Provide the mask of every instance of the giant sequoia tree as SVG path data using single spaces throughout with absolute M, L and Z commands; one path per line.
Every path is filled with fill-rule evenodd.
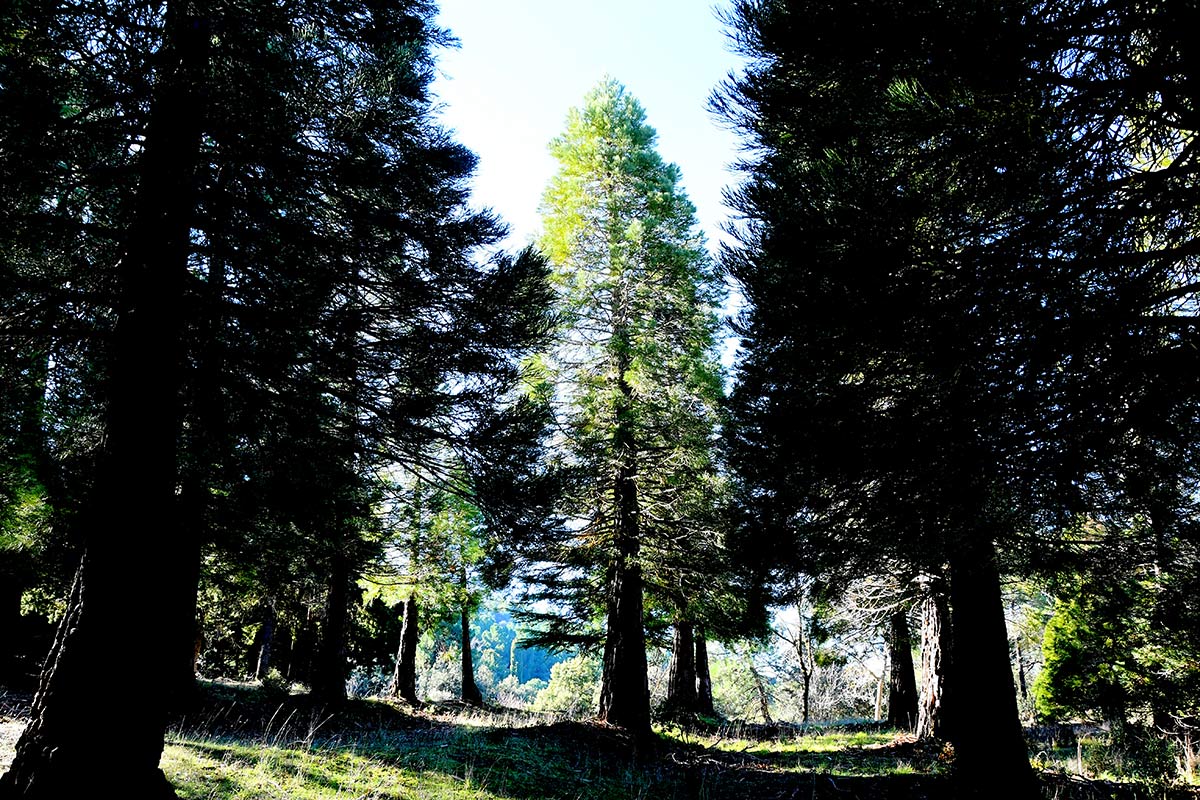
M 557 346 L 539 362 L 546 379 L 543 391 L 555 394 L 564 464 L 575 477 L 562 510 L 568 528 L 550 550 L 542 546 L 528 555 L 551 565 L 538 576 L 549 597 L 566 603 L 582 623 L 603 618 L 604 655 L 600 717 L 641 734 L 649 732 L 650 715 L 645 646 L 645 595 L 657 585 L 682 584 L 688 549 L 711 537 L 716 482 L 711 445 L 720 386 L 713 349 L 720 284 L 695 227 L 694 209 L 679 187 L 679 171 L 654 152 L 654 134 L 639 103 L 612 79 L 601 82 L 569 116 L 565 133 L 550 145 L 560 167 L 544 194 L 542 248 L 552 264 L 564 323 Z
M 190 660 L 199 552 L 219 515 L 223 557 L 282 561 L 295 555 L 325 587 L 326 631 L 320 661 L 328 695 L 342 693 L 344 633 L 338 630 L 356 565 L 368 556 L 361 541 L 373 469 L 386 460 L 422 463 L 432 441 L 473 450 L 476 463 L 487 464 L 508 444 L 504 395 L 517 379 L 520 356 L 545 327 L 545 264 L 531 255 L 477 264 L 472 254 L 502 235 L 498 221 L 464 207 L 473 158 L 430 121 L 431 48 L 444 40 L 426 3 L 308 4 L 79 3 L 46 15 L 40 3 L 5 10 L 4 79 L 3 169 L 19 179 L 5 189 L 21 201 L 5 209 L 16 221 L 53 237 L 4 237 L 5 331 L 36 361 L 56 347 L 97 353 L 88 363 L 102 392 L 90 401 L 105 410 L 103 447 L 80 521 L 81 567 L 25 733 L 0 791 L 32 797 L 79 796 L 110 757 L 96 742 L 121 740 L 123 788 L 131 798 L 172 795 L 158 768 L 168 695 Z M 134 673 L 141 677 L 139 702 L 127 704 L 113 688 Z M 78 309 L 85 300 L 97 310 L 68 327 L 56 307 Z M 5 375 L 28 375 L 26 364 L 5 358 Z

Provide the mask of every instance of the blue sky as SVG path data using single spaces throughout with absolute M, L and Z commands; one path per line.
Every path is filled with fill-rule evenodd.
M 705 102 L 716 85 L 741 63 L 730 51 L 716 8 L 703 0 L 442 0 L 438 21 L 461 41 L 458 49 L 441 51 L 437 64 L 442 75 L 433 86 L 442 106 L 441 119 L 480 160 L 474 184 L 475 204 L 494 208 L 513 229 L 508 246 L 521 246 L 537 234 L 540 194 L 556 168 L 546 144 L 563 130 L 568 109 L 579 104 L 586 92 L 607 74 L 619 80 L 640 100 L 659 135 L 658 148 L 664 158 L 681 166 L 684 185 L 711 245 L 720 240 L 719 227 L 728 214 L 720 191 L 735 179 L 726 166 L 737 157 L 737 138 L 707 111 Z

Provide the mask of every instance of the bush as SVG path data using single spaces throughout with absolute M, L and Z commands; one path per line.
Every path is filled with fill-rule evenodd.
M 597 707 L 599 697 L 600 663 L 597 657 L 581 654 L 551 666 L 549 684 L 535 696 L 531 710 L 545 712 L 559 712 L 573 715 L 585 713 Z

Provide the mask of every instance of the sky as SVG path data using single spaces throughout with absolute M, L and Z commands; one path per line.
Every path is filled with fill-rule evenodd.
M 711 247 L 721 240 L 720 226 L 730 213 L 722 202 L 722 189 L 737 179 L 726 167 L 738 157 L 738 138 L 705 108 L 714 88 L 742 63 L 731 51 L 716 9 L 728 5 L 696 0 L 441 0 L 438 23 L 458 37 L 460 48 L 442 50 L 437 57 L 440 76 L 432 87 L 441 105 L 441 121 L 480 159 L 473 185 L 474 205 L 492 207 L 512 228 L 506 247 L 517 248 L 532 240 L 539 230 L 538 211 L 541 193 L 557 167 L 546 146 L 563 131 L 568 110 L 580 104 L 586 92 L 607 75 L 619 80 L 646 109 L 648 121 L 659 132 L 658 149 L 665 160 L 680 165 L 683 183 Z

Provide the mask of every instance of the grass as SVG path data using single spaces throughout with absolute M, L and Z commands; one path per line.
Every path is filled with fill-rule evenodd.
M 539 718 L 513 712 L 482 712 L 454 706 L 436 707 L 405 715 L 386 703 L 357 703 L 333 720 L 286 698 L 270 716 L 243 697 L 238 715 L 217 712 L 172 732 L 163 760 L 163 768 L 182 798 L 337 800 L 356 798 L 419 798 L 426 800 L 537 798 L 680 798 L 677 776 L 651 767 L 618 731 L 567 721 L 538 725 Z
M 913 739 L 890 730 L 856 731 L 811 728 L 798 735 L 766 740 L 732 739 L 712 736 L 699 739 L 698 743 L 705 748 L 731 754 L 745 754 L 769 769 L 783 772 L 824 774 L 837 776 L 941 775 L 946 772 L 944 760 L 939 760 L 941 751 L 917 745 Z
M 947 800 L 954 796 L 946 750 L 871 726 L 818 728 L 700 725 L 697 730 L 665 725 L 652 742 L 637 744 L 620 731 L 600 725 L 503 710 L 474 710 L 450 703 L 413 710 L 382 702 L 354 701 L 334 716 L 304 696 L 210 683 L 196 708 L 175 721 L 161 765 L 185 800 L 569 800 L 773 800 L 793 797 L 916 800 Z M 1071 764 L 1083 752 L 1085 765 L 1105 762 L 1107 742 L 1101 737 L 1081 736 L 1076 746 L 1047 740 L 1033 749 L 1049 795 L 1058 799 L 1166 797 L 1131 784 L 1100 784 L 1080 780 Z M 0 772 L 12 757 L 12 746 L 23 724 L 21 709 L 0 712 Z M 1180 788 L 1169 796 L 1198 796 Z

